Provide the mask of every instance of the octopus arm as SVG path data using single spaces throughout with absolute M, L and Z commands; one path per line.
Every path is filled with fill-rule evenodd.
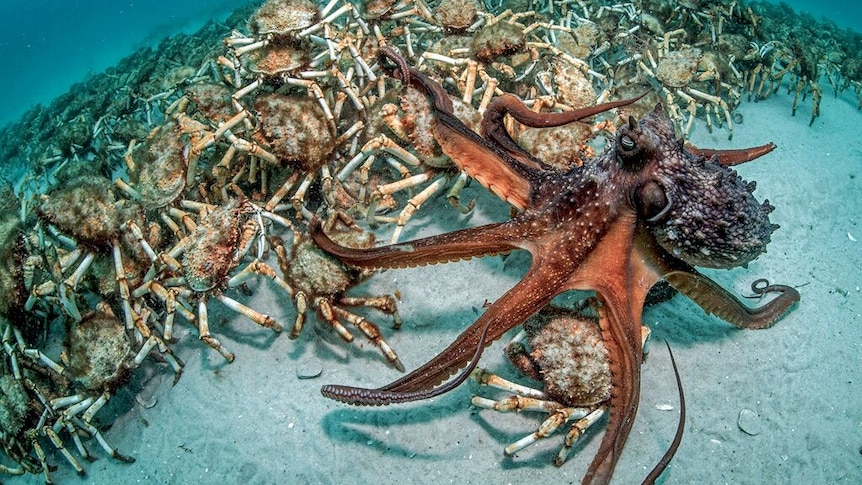
M 451 100 L 442 86 L 414 68 L 408 66 L 406 61 L 399 53 L 389 46 L 384 46 L 379 49 L 380 65 L 391 70 L 397 69 L 394 73 L 403 83 L 411 85 L 425 92 L 431 99 L 437 119 L 435 130 L 437 140 L 445 154 L 451 158 L 456 165 L 496 195 L 522 211 L 527 205 L 531 194 L 531 181 L 536 179 L 539 163 L 530 157 L 519 161 L 495 144 L 490 143 L 470 129 L 454 115 Z M 395 66 L 388 66 L 386 61 L 391 61 Z M 524 154 L 522 150 L 518 149 L 517 154 Z
M 409 400 L 428 398 L 438 394 L 433 392 L 444 387 L 446 391 L 455 386 L 444 385 L 434 389 L 451 375 L 469 363 L 475 365 L 483 347 L 499 338 L 508 330 L 520 324 L 546 304 L 563 289 L 564 275 L 558 270 L 568 266 L 565 261 L 548 261 L 541 264 L 535 263 L 521 281 L 492 304 L 480 318 L 458 336 L 454 342 L 427 363 L 406 376 L 378 389 L 365 389 L 342 386 L 326 386 L 321 390 L 325 396 L 350 404 L 367 405 L 382 405 Z M 467 375 L 463 375 L 455 382 L 459 382 Z
M 525 164 L 523 160 L 513 157 L 503 149 L 490 143 L 468 128 L 453 115 L 438 111 L 438 121 L 436 129 L 437 139 L 444 153 L 452 159 L 455 164 L 497 196 L 521 210 L 525 209 L 530 201 L 534 181 L 538 180 L 540 172 Z
M 567 286 L 572 289 L 594 289 L 601 304 L 599 311 L 599 323 L 605 344 L 609 352 L 612 385 L 607 429 L 598 450 L 583 479 L 584 484 L 608 483 L 628 437 L 636 415 L 639 401 L 642 354 L 640 317 L 645 296 L 649 289 L 658 279 L 659 275 L 649 259 L 639 257 L 639 248 L 634 244 L 637 224 L 633 213 L 619 216 L 593 250 L 572 276 Z
M 406 60 L 393 47 L 384 45 L 379 48 L 378 54 L 379 64 L 397 78 L 404 84 L 408 84 L 421 90 L 430 96 L 435 110 L 443 113 L 453 114 L 453 105 L 447 93 L 442 86 L 414 68 L 408 65 Z M 394 66 L 390 65 L 387 61 L 394 63 Z M 393 70 L 397 67 L 397 71 Z
M 605 484 L 609 482 L 629 435 L 636 416 L 639 402 L 642 353 L 640 342 L 640 324 L 633 321 L 630 310 L 631 306 L 627 296 L 611 290 L 596 292 L 601 302 L 599 323 L 603 333 L 609 336 L 604 339 L 611 355 L 610 368 L 613 382 L 609 406 L 609 417 L 606 431 L 598 450 L 582 481 L 583 484 Z
M 509 223 L 499 223 L 461 230 L 397 244 L 367 249 L 355 249 L 342 246 L 330 238 L 323 232 L 319 218 L 314 217 L 309 227 L 310 236 L 321 249 L 348 264 L 362 268 L 373 269 L 405 268 L 446 262 L 508 252 L 517 248 L 509 237 Z
M 637 259 L 643 262 L 643 266 L 660 278 L 665 280 L 672 286 L 697 304 L 708 314 L 712 314 L 740 328 L 749 329 L 761 329 L 770 327 L 785 314 L 792 305 L 800 300 L 800 294 L 794 288 L 784 285 L 770 285 L 764 280 L 757 280 L 752 285 L 752 291 L 760 296 L 770 293 L 778 293 L 777 297 L 762 306 L 754 308 L 748 307 L 732 294 L 685 262 L 672 256 L 662 249 L 650 235 L 648 230 L 640 223 L 636 236 L 636 244 Z
M 723 150 L 698 148 L 687 144 L 686 148 L 695 155 L 710 158 L 714 156 L 718 156 L 718 164 L 722 166 L 731 166 L 741 164 L 758 158 L 767 154 L 776 148 L 775 144 L 770 142 L 766 144 L 754 147 L 739 149 L 729 149 Z
M 762 329 L 771 327 L 781 318 L 792 305 L 800 300 L 800 295 L 796 289 L 785 285 L 773 285 L 757 286 L 766 280 L 759 280 L 752 284 L 752 290 L 759 295 L 774 292 L 780 295 L 760 307 L 750 308 L 742 303 L 735 296 L 707 277 L 693 269 L 689 271 L 675 271 L 665 275 L 664 279 L 672 286 L 691 299 L 708 314 L 713 314 L 740 328 L 747 329 Z
M 538 128 L 555 127 L 579 121 L 609 110 L 631 104 L 640 99 L 643 95 L 625 100 L 605 103 L 584 108 L 556 113 L 537 113 L 524 104 L 518 97 L 510 94 L 503 94 L 490 103 L 483 115 L 481 131 L 484 138 L 498 147 L 527 167 L 536 170 L 552 170 L 549 166 L 534 157 L 515 142 L 506 129 L 504 119 L 507 114 L 525 126 Z

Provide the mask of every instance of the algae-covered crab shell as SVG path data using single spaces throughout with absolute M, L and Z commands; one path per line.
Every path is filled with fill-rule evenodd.
M 322 296 L 328 297 L 341 294 L 363 278 L 361 270 L 346 265 L 334 257 L 324 252 L 307 236 L 302 236 L 292 248 L 288 266 L 281 269 L 295 288 L 309 295 Z M 330 232 L 331 237 L 346 247 L 361 248 L 369 248 L 374 246 L 375 237 L 373 233 L 364 231 L 355 231 L 351 229 Z
M 151 131 L 144 144 L 138 160 L 139 171 L 133 175 L 134 184 L 140 194 L 140 200 L 145 209 L 150 210 L 166 206 L 178 198 L 186 186 L 186 165 L 184 161 L 184 150 L 188 149 L 188 143 L 181 134 L 180 128 L 176 122 L 171 121 Z
M 643 118 L 641 124 L 656 133 L 664 144 L 674 144 L 661 149 L 666 154 L 659 163 L 657 170 L 658 179 L 663 187 L 669 204 L 669 210 L 649 225 L 658 243 L 667 251 L 691 265 L 714 268 L 729 268 L 747 264 L 765 251 L 771 235 L 778 226 L 769 222 L 768 214 L 774 209 L 767 201 L 759 203 L 752 193 L 756 183 L 744 181 L 735 170 L 720 165 L 714 160 L 695 155 L 683 147 L 682 141 L 675 138 L 672 122 L 663 111 L 657 109 Z
M 227 275 L 236 265 L 236 252 L 242 235 L 241 231 L 242 225 L 241 215 L 247 214 L 247 206 L 233 202 L 214 210 L 206 216 L 189 237 L 189 243 L 183 253 L 182 265 L 187 283 L 192 290 L 202 292 L 209 290 L 225 282 Z
M 69 358 L 69 370 L 77 384 L 88 390 L 116 389 L 125 381 L 128 375 L 127 361 L 132 357 L 131 343 L 125 332 L 124 324 L 114 316 L 96 312 L 83 316 L 83 320 L 72 325 L 67 337 L 67 350 Z
M 260 121 L 259 128 L 253 136 L 254 140 L 262 145 L 282 162 L 298 165 L 308 172 L 313 172 L 328 162 L 333 151 L 333 138 L 329 131 L 325 114 L 318 103 L 313 99 L 288 96 L 272 93 L 255 98 L 254 105 Z
M 255 35 L 276 34 L 288 34 L 302 30 L 318 22 L 320 18 L 319 8 L 311 0 L 270 0 L 264 4 L 253 14 L 248 23 L 250 31 Z
M 74 238 L 77 242 L 95 246 L 105 245 L 118 236 L 120 224 L 129 217 L 131 206 L 117 200 L 111 190 L 112 185 L 110 181 L 103 177 L 80 176 L 42 196 L 38 209 L 38 216 L 54 225 L 63 233 Z
M 552 399 L 568 406 L 579 406 L 598 405 L 610 399 L 612 385 L 608 352 L 603 340 L 597 319 L 588 317 L 577 311 L 550 305 L 528 319 L 523 326 L 529 338 L 533 363 L 539 367 L 544 383 L 544 392 Z
M 282 73 L 290 73 L 300 70 L 309 63 L 311 43 L 300 40 L 293 42 L 284 42 L 271 45 L 264 49 L 260 49 L 250 52 L 243 60 L 243 65 L 250 71 L 256 74 L 262 74 L 266 76 L 275 76 Z

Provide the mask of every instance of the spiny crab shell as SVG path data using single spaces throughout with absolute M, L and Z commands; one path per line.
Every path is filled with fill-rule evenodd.
M 694 76 L 703 53 L 701 49 L 697 48 L 691 48 L 668 52 L 664 57 L 660 59 L 656 71 L 656 76 L 663 84 L 676 88 L 680 88 L 688 86 Z
M 670 155 L 662 158 L 656 172 L 669 203 L 668 209 L 648 224 L 659 244 L 673 255 L 694 266 L 717 268 L 729 268 L 747 264 L 765 251 L 772 232 L 780 226 L 770 223 L 768 216 L 775 208 L 766 201 L 759 203 L 753 194 L 756 184 L 742 179 L 735 170 L 719 165 L 716 161 L 695 155 L 688 151 L 668 147 L 659 151 Z M 640 122 L 661 140 L 655 143 L 682 145 L 682 140 L 676 139 L 672 122 L 661 108 L 652 111 Z M 616 137 L 626 136 L 630 129 L 622 127 Z
M 114 316 L 98 312 L 93 312 L 84 316 L 81 322 L 73 323 L 67 336 L 68 368 L 76 383 L 88 390 L 114 389 L 120 386 L 129 373 L 125 364 L 131 356 L 131 343 L 125 332 L 124 324 Z
M 533 365 L 537 367 L 543 379 L 544 391 L 550 399 L 568 405 L 585 406 L 599 404 L 610 399 L 611 387 L 611 376 L 608 352 L 603 340 L 597 318 L 584 316 L 577 311 L 549 305 L 533 316 L 523 324 L 531 349 L 529 354 Z
M 560 60 L 552 63 L 553 75 L 553 80 L 557 90 L 556 95 L 557 101 L 573 108 L 583 108 L 594 104 L 597 96 L 594 88 L 590 80 L 582 70 L 576 66 L 566 61 Z
M 136 152 L 137 158 L 136 162 L 140 168 L 132 177 L 134 185 L 140 193 L 141 204 L 148 210 L 164 207 L 178 198 L 186 186 L 186 161 L 190 142 L 187 136 L 183 134 L 183 128 L 176 121 L 170 121 L 156 128 L 150 133 L 140 150 Z M 185 121 L 190 128 L 201 132 L 205 131 L 205 127 L 198 122 L 186 117 Z
M 589 154 L 585 149 L 593 134 L 591 125 L 581 122 L 574 122 L 562 126 L 547 128 L 526 128 L 518 135 L 518 143 L 526 150 L 545 163 L 561 171 L 568 171 L 581 164 L 583 159 Z
M 273 43 L 265 48 L 253 51 L 244 57 L 243 64 L 251 72 L 268 76 L 276 76 L 282 73 L 289 73 L 297 71 L 309 63 L 310 59 L 311 44 L 303 40 L 288 40 Z
M 248 23 L 249 30 L 256 36 L 269 34 L 282 35 L 297 32 L 314 24 L 319 20 L 320 12 L 315 3 L 309 0 L 270 0 L 265 3 L 253 14 Z
M 434 11 L 434 17 L 437 23 L 441 26 L 448 32 L 462 32 L 472 25 L 476 21 L 480 7 L 478 3 L 474 0 L 442 0 Z
M 309 295 L 322 296 L 334 296 L 342 293 L 362 279 L 362 271 L 344 264 L 334 257 L 323 252 L 307 235 L 303 235 L 291 249 L 290 266 L 281 268 L 286 277 L 296 289 Z M 345 246 L 356 248 L 368 248 L 373 247 L 375 240 L 374 234 L 370 232 L 353 230 L 349 229 L 337 229 L 330 232 L 330 237 Z
M 234 200 L 223 206 L 218 207 L 204 217 L 189 237 L 181 262 L 187 283 L 192 290 L 202 292 L 209 290 L 225 282 L 227 275 L 236 265 L 236 256 L 245 223 L 255 210 L 248 202 Z
M 5 445 L 6 441 L 17 436 L 19 432 L 23 429 L 29 409 L 29 400 L 21 382 L 15 379 L 10 375 L 0 375 L 0 442 Z
M 285 163 L 294 163 L 310 172 L 318 169 L 328 161 L 333 149 L 333 138 L 328 128 L 324 112 L 314 99 L 293 97 L 272 93 L 255 98 L 254 106 L 260 118 L 260 128 L 253 136 L 256 141 L 262 144 L 281 161 Z
M 72 237 L 79 242 L 94 246 L 102 246 L 108 244 L 119 235 L 119 227 L 131 214 L 132 206 L 125 201 L 118 201 L 111 190 L 112 183 L 104 177 L 82 176 L 69 181 L 64 185 L 43 196 L 37 212 L 40 217 L 54 225 L 62 232 Z
M 508 56 L 524 48 L 526 44 L 526 37 L 521 27 L 507 22 L 500 21 L 482 28 L 472 39 L 471 44 L 471 51 L 477 60 L 486 63 L 490 63 L 502 56 Z

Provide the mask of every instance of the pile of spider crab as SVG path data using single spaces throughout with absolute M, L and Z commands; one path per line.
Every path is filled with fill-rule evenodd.
M 355 295 L 353 289 L 377 270 L 524 249 L 534 254 L 534 266 L 525 279 L 496 303 L 448 349 L 422 368 L 377 391 L 327 386 L 324 395 L 349 402 L 380 404 L 427 397 L 447 390 L 470 376 L 485 345 L 524 322 L 525 334 L 509 348 L 512 363 L 545 386 L 539 391 L 500 381 L 488 371 L 472 372 L 480 382 L 513 391 L 517 396 L 499 401 L 476 397 L 475 405 L 500 410 L 540 410 L 551 415 L 543 427 L 506 450 L 510 454 L 574 421 L 557 462 L 561 464 L 576 438 L 603 414 L 610 415 L 607 434 L 585 481 L 608 481 L 636 413 L 644 332 L 638 320 L 651 285 L 662 279 L 709 311 L 742 328 L 768 328 L 799 298 L 791 287 L 761 284 L 754 291 L 781 295 L 753 311 L 693 268 L 744 265 L 763 252 L 775 227 L 767 219 L 772 206 L 756 202 L 749 186 L 727 167 L 765 155 L 771 146 L 721 153 L 683 145 L 696 124 L 734 134 L 740 102 L 761 100 L 787 88 L 793 111 L 810 102 L 811 124 L 817 119 L 824 77 L 837 94 L 852 87 L 862 103 L 859 38 L 805 18 L 799 29 L 786 30 L 776 18 L 797 19 L 780 8 L 723 0 L 692 2 L 503 2 L 396 0 L 350 1 L 270 0 L 238 12 L 223 25 L 207 25 L 201 35 L 162 44 L 168 52 L 135 55 L 107 75 L 94 78 L 90 91 L 29 113 L 24 121 L 0 134 L 9 160 L 24 160 L 24 174 L 2 199 L 0 295 L 2 446 L 14 465 L 0 464 L 0 473 L 50 473 L 55 455 L 80 472 L 90 438 L 115 459 L 129 462 L 101 435 L 95 414 L 145 365 L 169 372 L 181 383 L 184 362 L 174 349 L 177 340 L 197 336 L 204 349 L 229 362 L 240 359 L 209 318 L 213 301 L 272 333 L 299 339 L 311 318 L 349 344 L 357 338 L 376 349 L 383 363 L 404 371 L 389 329 L 374 322 L 384 313 L 396 329 L 402 326 L 395 295 Z M 470 214 L 476 203 L 460 196 L 472 179 L 513 207 L 512 220 L 404 244 L 427 201 L 443 195 L 458 214 Z M 575 311 L 546 308 L 553 295 L 574 288 L 598 292 Z M 293 308 L 252 308 L 250 295 L 263 283 L 285 296 Z M 547 247 L 566 247 L 567 261 L 555 261 Z M 710 215 L 706 224 L 693 231 L 692 212 Z M 596 266 L 609 257 L 618 263 L 598 277 Z M 707 200 L 725 200 L 734 211 L 716 210 Z M 597 187 L 590 177 L 605 177 L 617 186 Z M 466 366 L 454 382 L 436 386 Z

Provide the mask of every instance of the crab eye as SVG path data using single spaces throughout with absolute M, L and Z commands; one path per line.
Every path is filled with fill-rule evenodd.
M 655 222 L 661 219 L 670 209 L 671 203 L 663 187 L 657 181 L 649 181 L 638 187 L 635 197 L 635 204 L 639 215 L 643 217 L 649 222 Z

